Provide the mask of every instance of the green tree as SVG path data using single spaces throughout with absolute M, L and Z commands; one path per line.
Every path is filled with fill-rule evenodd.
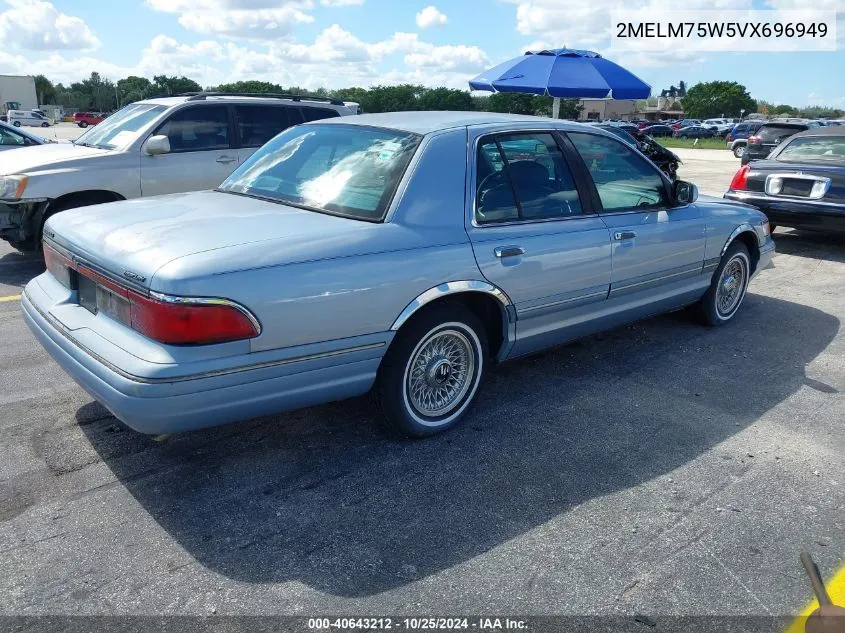
M 202 91 L 202 87 L 195 81 L 186 77 L 171 77 L 164 75 L 158 75 L 153 77 L 154 89 L 158 94 L 165 95 L 177 95 L 189 92 L 198 92 Z
M 419 109 L 419 99 L 424 89 L 420 86 L 403 84 L 395 86 L 376 86 L 368 90 L 360 104 L 365 112 L 372 113 L 415 110 Z
M 720 81 L 698 83 L 687 90 L 687 95 L 681 100 L 686 115 L 691 118 L 707 118 L 723 116 L 735 117 L 740 115 L 740 111 L 744 109 L 747 114 L 756 110 L 757 105 L 744 86 L 736 82 Z
M 56 97 L 56 90 L 51 81 L 41 74 L 34 76 L 35 87 L 37 96 L 37 102 L 39 105 L 44 104 L 54 104 Z
M 146 77 L 130 76 L 116 81 L 117 94 L 119 99 L 118 108 L 122 106 L 151 97 L 154 93 L 153 83 Z
M 230 92 L 257 93 L 286 93 L 291 92 L 280 85 L 264 81 L 250 80 L 248 81 L 240 81 L 232 83 L 224 84 L 214 87 L 209 87 L 209 91 Z
M 440 87 L 426 90 L 420 95 L 418 108 L 422 110 L 437 110 L 468 111 L 474 109 L 474 104 L 469 92 L 463 90 L 451 89 Z

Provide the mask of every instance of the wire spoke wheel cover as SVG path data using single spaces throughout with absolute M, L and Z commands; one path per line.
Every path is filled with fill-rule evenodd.
M 718 316 L 724 319 L 730 318 L 739 306 L 744 296 L 748 281 L 748 260 L 737 252 L 725 265 L 718 283 L 715 299 Z
M 412 353 L 405 370 L 405 387 L 407 401 L 417 415 L 433 422 L 450 414 L 463 403 L 468 392 L 473 389 L 477 380 L 479 358 L 476 342 L 470 340 L 466 333 L 456 328 L 446 326 L 432 331 L 421 340 Z

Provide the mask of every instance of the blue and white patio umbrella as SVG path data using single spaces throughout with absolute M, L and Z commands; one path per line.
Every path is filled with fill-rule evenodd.
M 651 87 L 628 70 L 592 51 L 562 48 L 538 51 L 528 51 L 522 56 L 512 59 L 484 72 L 469 82 L 471 89 L 498 92 L 511 92 L 553 96 L 556 100 L 553 117 L 557 118 L 560 98 L 631 99 L 644 99 L 650 97 Z

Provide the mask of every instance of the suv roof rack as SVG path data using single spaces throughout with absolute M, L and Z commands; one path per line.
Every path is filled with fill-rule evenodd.
M 237 92 L 224 92 L 204 91 L 202 92 L 189 92 L 177 95 L 188 97 L 188 101 L 193 101 L 204 100 L 208 97 L 220 97 L 218 96 L 239 97 L 270 98 L 290 100 L 299 102 L 303 100 L 324 102 L 342 106 L 346 104 L 341 100 L 333 98 L 314 96 L 306 94 L 261 93 Z

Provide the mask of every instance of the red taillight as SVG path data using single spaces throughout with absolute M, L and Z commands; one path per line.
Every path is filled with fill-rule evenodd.
M 97 312 L 101 312 L 142 334 L 161 343 L 177 345 L 193 345 L 219 343 L 252 338 L 260 334 L 260 328 L 256 320 L 247 311 L 231 301 L 213 298 L 175 297 L 152 292 L 149 296 L 128 288 L 81 263 L 76 263 L 45 244 L 44 255 L 48 270 L 67 287 L 71 288 L 70 271 L 75 269 L 77 274 L 87 278 L 96 284 L 96 296 L 91 302 L 96 304 Z
M 747 186 L 748 173 L 750 169 L 750 165 L 743 165 L 734 176 L 729 187 L 732 190 L 745 190 Z
M 54 249 L 45 244 L 43 244 L 43 251 L 46 268 L 54 278 L 67 288 L 71 288 L 70 275 L 70 271 L 73 266 L 72 261 Z
M 260 333 L 252 320 L 238 308 L 225 300 L 178 298 L 165 297 L 153 294 L 150 298 L 134 293 L 130 293 L 132 328 L 150 338 L 167 344 L 199 344 L 218 343 L 255 337 Z
M 762 143 L 762 141 L 761 137 L 757 136 L 749 136 L 747 139 L 747 143 L 751 144 L 755 144 Z
M 726 136 L 726 142 L 730 143 L 731 142 L 733 141 L 733 138 L 730 132 Z

